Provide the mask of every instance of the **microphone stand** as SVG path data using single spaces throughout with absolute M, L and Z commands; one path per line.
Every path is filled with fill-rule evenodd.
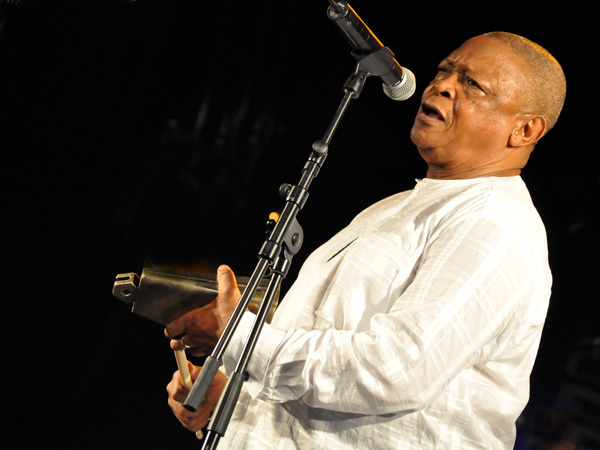
M 289 185 L 285 184 L 280 187 L 280 196 L 285 199 L 285 205 L 281 215 L 269 237 L 265 241 L 258 253 L 259 261 L 233 313 L 211 355 L 206 359 L 201 371 L 184 403 L 184 407 L 192 412 L 197 410 L 221 364 L 223 355 L 250 301 L 263 278 L 270 276 L 270 281 L 249 335 L 235 369 L 229 378 L 213 413 L 202 449 L 216 449 L 220 438 L 224 435 L 239 397 L 243 383 L 247 379 L 246 368 L 273 301 L 279 289 L 281 281 L 288 273 L 293 256 L 299 251 L 303 240 L 303 231 L 296 217 L 307 201 L 309 185 L 317 176 L 327 156 L 329 145 L 351 100 L 359 97 L 368 76 L 373 75 L 379 76 L 383 60 L 393 59 L 393 55 L 386 46 L 381 49 L 366 56 L 354 55 L 358 62 L 354 71 L 344 85 L 344 96 L 322 139 L 313 143 L 311 153 L 303 168 L 301 178 L 297 185 Z

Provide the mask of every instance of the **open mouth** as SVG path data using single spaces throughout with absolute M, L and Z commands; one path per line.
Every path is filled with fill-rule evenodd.
M 431 119 L 442 121 L 444 121 L 444 118 L 442 114 L 435 108 L 431 106 L 424 103 L 421 106 L 421 113 L 425 116 Z

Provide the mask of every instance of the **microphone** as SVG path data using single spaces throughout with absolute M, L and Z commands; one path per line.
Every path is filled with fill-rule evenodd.
M 382 50 L 384 46 L 346 1 L 329 0 L 330 5 L 327 11 L 329 17 L 352 47 L 352 53 L 357 59 Z M 393 52 L 387 48 L 391 56 L 389 64 L 385 66 L 382 75 L 377 74 L 383 82 L 384 93 L 393 100 L 402 101 L 411 97 L 416 89 L 416 82 L 414 74 L 408 68 L 402 68 L 398 62 L 393 58 Z

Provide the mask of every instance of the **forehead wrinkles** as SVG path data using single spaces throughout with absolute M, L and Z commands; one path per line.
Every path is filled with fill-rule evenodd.
M 523 97 L 523 90 L 527 83 L 527 67 L 523 60 L 514 53 L 511 48 L 499 41 L 484 36 L 467 41 L 443 60 L 441 64 L 448 65 L 452 70 L 463 74 L 468 73 L 479 83 L 485 83 L 492 93 L 500 96 L 507 100 L 517 102 L 517 98 Z
M 463 46 L 452 53 L 444 59 L 442 63 L 446 64 L 454 70 L 464 73 L 465 72 L 481 74 L 481 75 L 496 76 L 500 73 L 500 68 L 504 65 L 502 60 L 506 58 L 494 53 L 477 49 L 473 49 Z

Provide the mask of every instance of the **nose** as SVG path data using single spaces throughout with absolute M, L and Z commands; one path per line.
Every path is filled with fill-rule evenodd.
M 458 81 L 456 73 L 439 73 L 430 84 L 430 88 L 438 95 L 452 99 L 456 98 L 456 85 Z

